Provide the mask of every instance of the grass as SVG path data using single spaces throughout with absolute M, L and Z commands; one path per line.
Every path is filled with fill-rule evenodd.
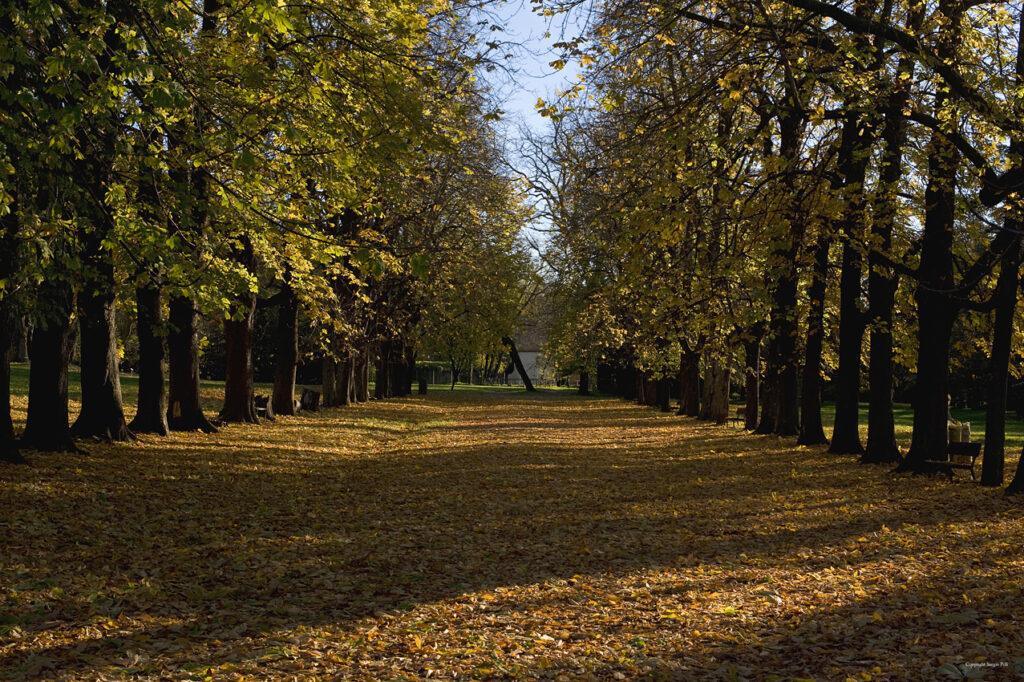
M 13 412 L 16 423 L 24 423 L 24 410 L 27 406 L 29 367 L 27 363 L 12 363 L 11 392 L 15 399 Z M 913 410 L 910 404 L 896 403 L 894 411 L 897 439 L 904 451 L 909 447 L 912 430 Z M 985 432 L 985 411 L 954 408 L 951 412 L 955 419 L 971 423 L 972 441 L 983 441 Z M 1024 423 L 1012 412 L 1008 412 L 1006 420 L 1006 451 L 1017 451 L 1024 447 Z M 204 380 L 201 385 L 204 408 L 214 417 L 219 410 L 222 400 L 223 382 Z M 483 385 L 457 383 L 453 392 L 475 394 L 515 394 L 524 392 L 523 386 Z M 126 405 L 132 405 L 137 401 L 138 379 L 133 375 L 123 374 L 121 378 L 123 396 Z M 69 395 L 73 416 L 77 413 L 81 396 L 79 372 L 73 368 L 69 375 Z M 538 387 L 537 396 L 559 396 L 575 394 L 576 389 L 567 387 Z M 831 432 L 835 411 L 835 403 L 824 403 L 822 410 L 822 419 L 828 436 Z M 859 419 L 862 442 L 867 442 L 867 405 L 862 403 L 860 407 Z M 438 392 L 451 392 L 451 384 L 431 384 L 428 389 L 431 393 Z M 257 384 L 257 390 L 266 393 L 272 390 L 272 384 Z M 731 408 L 741 407 L 743 403 L 733 403 Z
M 26 417 L 30 365 L 26 363 L 12 363 L 11 372 L 12 415 L 16 424 L 23 424 Z M 223 401 L 224 381 L 204 380 L 201 383 L 201 397 L 204 410 L 212 417 L 218 413 Z M 520 385 L 486 385 L 457 383 L 453 392 L 464 393 L 484 393 L 505 394 L 524 393 L 524 388 Z M 80 373 L 76 367 L 71 367 L 69 373 L 69 404 L 72 420 L 80 409 L 81 394 Z M 137 401 L 138 391 L 138 376 L 131 374 L 121 374 L 121 385 L 123 400 L 126 406 L 134 406 Z M 560 395 L 572 393 L 576 390 L 565 387 L 546 387 L 537 388 L 537 395 Z M 432 384 L 427 388 L 431 392 L 451 392 L 451 384 Z M 274 386 L 269 383 L 256 383 L 256 392 L 270 393 Z
M 27 407 L 30 367 L 29 363 L 11 363 L 11 391 L 13 404 L 13 413 L 16 423 L 24 420 L 24 411 Z M 201 393 L 204 410 L 216 414 L 222 405 L 224 381 L 202 380 L 201 385 Z M 72 417 L 80 410 L 81 392 L 81 384 L 80 371 L 73 365 L 69 370 L 68 384 L 69 400 Z M 123 401 L 126 406 L 133 406 L 137 403 L 138 391 L 138 379 L 137 375 L 121 373 L 120 379 Z M 256 386 L 257 392 L 267 392 L 272 389 L 272 384 L 257 383 Z
M 978 670 L 994 680 L 1010 676 L 1024 648 L 1024 631 L 1019 628 L 1021 504 L 967 480 L 903 476 L 774 437 L 756 436 L 612 400 L 581 399 L 568 392 L 444 391 L 278 419 L 274 424 L 228 426 L 215 434 L 179 433 L 129 444 L 86 444 L 87 455 L 28 453 L 30 466 L 0 466 L 0 680 L 446 679 L 921 680 Z
M 12 363 L 11 390 L 14 401 L 13 415 L 16 423 L 23 423 L 27 406 L 29 367 L 28 363 Z M 897 440 L 904 451 L 909 448 L 913 419 L 913 408 L 910 404 L 896 403 L 894 411 Z M 981 410 L 955 409 L 951 410 L 953 418 L 971 423 L 972 440 L 983 442 L 985 431 L 985 413 Z M 1006 447 L 1008 452 L 1024 449 L 1024 423 L 1012 412 L 1008 412 L 1006 419 Z M 214 417 L 222 404 L 223 382 L 204 380 L 201 385 L 204 409 Z M 457 383 L 453 392 L 475 394 L 515 394 L 524 392 L 523 386 L 483 385 Z M 132 405 L 137 401 L 138 381 L 135 375 L 122 374 L 121 381 L 125 405 Z M 73 417 L 77 413 L 81 397 L 79 372 L 73 368 L 69 374 L 69 395 Z M 577 389 L 566 387 L 538 387 L 537 396 L 561 396 L 574 394 Z M 824 403 L 822 410 L 822 419 L 825 426 L 826 435 L 830 435 L 835 413 L 835 403 Z M 861 403 L 859 419 L 862 442 L 867 442 L 867 404 Z M 451 384 L 431 384 L 428 389 L 431 393 L 438 392 L 451 392 Z M 257 384 L 257 390 L 268 394 L 272 389 L 272 384 Z M 741 407 L 743 403 L 733 403 L 731 408 Z
M 455 385 L 454 392 L 483 393 L 525 393 L 525 388 L 521 385 L 481 384 L 468 384 L 459 382 Z M 539 394 L 545 394 L 566 395 L 575 393 L 576 389 L 563 386 L 535 386 L 535 392 Z M 429 384 L 428 391 L 452 391 L 452 384 Z
M 913 419 L 913 406 L 905 403 L 897 403 L 894 407 L 897 441 L 905 452 L 909 447 L 912 433 Z M 954 409 L 950 411 L 954 419 L 971 423 L 971 441 L 984 442 L 986 416 L 984 410 Z M 1024 423 L 1012 412 L 1007 412 L 1006 417 L 1006 450 L 1019 450 L 1024 444 Z M 822 410 L 822 419 L 825 426 L 826 434 L 830 436 L 835 417 L 835 403 L 824 403 Z M 866 443 L 867 435 L 868 409 L 867 404 L 861 403 L 859 413 L 859 421 L 862 443 Z

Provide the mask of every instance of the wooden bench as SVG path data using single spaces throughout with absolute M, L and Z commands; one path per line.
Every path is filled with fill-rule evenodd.
M 730 417 L 730 423 L 739 423 L 741 427 L 745 426 L 746 418 L 746 412 L 745 407 L 738 407 L 735 411 L 734 416 Z
M 947 457 L 946 461 L 934 460 L 926 460 L 925 463 L 934 467 L 936 471 L 946 473 L 952 482 L 955 469 L 965 469 L 970 471 L 972 480 L 976 480 L 974 469 L 975 463 L 980 455 L 982 446 L 981 442 L 950 442 L 947 447 Z
M 275 420 L 275 415 L 272 406 L 271 397 L 267 395 L 255 395 L 254 400 L 255 410 L 257 417 L 264 418 L 271 421 Z

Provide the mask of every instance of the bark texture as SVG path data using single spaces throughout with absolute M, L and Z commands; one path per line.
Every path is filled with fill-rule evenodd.
M 170 328 L 167 339 L 169 362 L 169 390 L 167 420 L 169 429 L 175 431 L 192 431 L 199 430 L 210 434 L 218 431 L 204 414 L 201 402 L 199 360 L 199 342 L 197 324 L 198 313 L 193 301 L 188 297 L 176 296 L 169 302 L 169 318 Z
M 46 316 L 36 318 L 30 353 L 33 359 L 31 367 L 27 422 L 20 441 L 23 448 L 44 451 L 77 452 L 70 429 L 68 407 L 68 365 L 74 344 L 74 337 L 70 318 L 73 305 L 73 294 L 69 284 L 61 282 L 46 282 L 41 286 L 38 296 L 39 306 L 47 311 Z
M 754 338 L 744 341 L 745 359 L 745 430 L 755 430 L 758 422 L 760 378 L 760 354 L 761 338 L 760 333 Z
M 368 401 L 369 397 L 369 364 L 370 350 L 368 345 L 364 345 L 358 354 L 354 361 L 354 401 L 358 403 L 364 403 Z
M 514 365 L 522 380 L 527 391 L 532 393 L 536 390 L 533 385 L 531 380 L 524 367 L 513 339 L 509 337 L 505 337 L 501 340 L 507 346 Z
M 860 308 L 862 269 L 862 230 L 865 215 L 864 184 L 873 131 L 867 124 L 863 114 L 854 110 L 846 115 L 838 163 L 842 178 L 845 209 L 841 222 L 841 232 L 843 236 L 842 267 L 840 279 L 839 364 L 836 375 L 836 412 L 829 452 L 836 454 L 859 454 L 863 452 L 859 432 L 859 402 L 861 355 L 864 327 L 864 315 Z M 858 14 L 868 13 L 874 2 L 860 2 L 858 6 Z
M 107 441 L 128 441 L 134 438 L 126 423 L 124 413 L 119 373 L 115 327 L 115 299 L 112 267 L 108 262 L 93 263 L 98 272 L 90 283 L 89 289 L 80 294 L 78 307 L 81 339 L 81 375 L 82 409 L 72 428 L 73 436 L 81 438 L 94 438 Z
M 679 414 L 693 417 L 697 417 L 700 413 L 700 383 L 699 368 L 700 356 L 699 352 L 684 346 L 680 358 L 680 401 Z
M 167 397 L 164 367 L 166 355 L 160 287 L 155 281 L 139 286 L 136 290 L 137 323 L 139 347 L 139 388 L 136 414 L 129 426 L 133 432 L 167 435 L 169 431 L 167 420 Z
M 792 173 L 784 177 L 787 207 L 787 229 L 778 239 L 772 253 L 772 267 L 777 274 L 772 289 L 772 303 L 770 312 L 768 353 L 766 366 L 765 397 L 757 432 L 784 435 L 797 435 L 799 428 L 798 393 L 798 372 L 796 352 L 798 331 L 796 317 L 798 282 L 797 262 L 798 246 L 803 240 L 806 229 L 805 218 Z M 799 110 L 797 93 L 789 92 L 787 103 L 779 117 L 780 143 L 779 155 L 785 166 L 795 168 L 799 161 L 800 142 L 805 121 Z
M 20 453 L 15 437 L 11 414 L 10 391 L 10 380 L 11 376 L 10 359 L 11 352 L 14 341 L 12 331 L 15 320 L 10 311 L 6 300 L 0 300 L 0 461 L 11 463 L 25 463 L 24 459 Z
M 296 369 L 298 361 L 298 300 L 290 284 L 284 283 L 282 289 L 278 312 L 278 322 L 276 334 L 275 378 L 272 401 L 275 415 L 292 415 L 296 413 L 294 402 L 295 396 Z
M 822 401 L 821 394 L 821 374 L 822 354 L 825 335 L 824 330 L 824 316 L 829 252 L 830 248 L 829 240 L 822 237 L 815 251 L 813 278 L 808 290 L 809 306 L 805 347 L 805 358 L 802 379 L 801 404 L 801 426 L 797 444 L 806 445 L 820 445 L 828 442 L 824 432 L 821 414 Z
M 913 59 L 904 56 L 899 62 L 895 90 L 889 95 L 883 115 L 881 167 L 872 223 L 873 247 L 868 255 L 869 270 L 868 283 L 870 334 L 868 431 L 867 442 L 861 463 L 898 463 L 901 456 L 896 440 L 893 395 L 893 347 L 892 322 L 894 302 L 898 284 L 896 276 L 886 262 L 892 247 L 892 240 L 899 209 L 898 189 L 903 173 L 903 157 L 907 134 L 907 123 L 904 113 L 909 101 L 909 85 L 916 65 Z M 924 14 L 924 4 L 913 6 L 908 17 L 908 28 L 915 33 L 919 30 Z
M 1001 265 L 995 292 L 995 319 L 992 344 L 987 371 L 987 390 L 985 435 L 982 458 L 981 486 L 1001 486 L 1004 481 L 1005 455 L 1005 429 L 1008 373 L 1013 331 L 1013 319 L 1017 303 L 1018 286 L 1021 260 L 1021 240 L 1016 236 L 1001 258 Z M 1003 228 L 1017 235 L 1024 225 L 1009 219 Z
M 226 375 L 224 404 L 218 417 L 225 422 L 259 423 L 254 400 L 254 370 L 252 357 L 254 324 L 257 299 L 256 292 L 249 292 L 244 298 L 236 303 L 229 319 L 224 320 L 226 360 Z M 236 261 L 250 273 L 254 273 L 256 269 L 256 258 L 251 241 L 246 235 L 241 240 L 235 255 Z

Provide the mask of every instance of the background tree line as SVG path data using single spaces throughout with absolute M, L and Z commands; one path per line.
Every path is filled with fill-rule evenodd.
M 747 427 L 758 432 L 797 436 L 802 444 L 829 443 L 831 452 L 858 455 L 863 463 L 895 463 L 900 471 L 928 472 L 947 448 L 947 400 L 957 373 L 982 386 L 986 417 L 982 484 L 1002 485 L 1008 377 L 1019 377 L 1020 322 L 1017 304 L 1020 274 L 1024 50 L 1020 9 L 1007 3 L 783 0 L 769 3 L 730 0 L 675 3 L 628 1 L 601 3 L 585 35 L 561 43 L 565 61 L 576 59 L 582 71 L 580 82 L 556 102 L 537 104 L 552 123 L 549 138 L 535 141 L 530 173 L 556 231 L 545 254 L 562 312 L 551 345 L 564 367 L 604 372 L 606 389 L 669 409 L 670 376 L 679 384 L 680 413 L 722 422 L 727 418 L 730 385 L 745 385 Z M 913 436 L 909 452 L 901 455 L 895 439 L 894 389 L 914 404 Z M 821 414 L 824 378 L 837 405 L 832 439 L 826 441 Z M 866 384 L 869 414 L 867 440 L 862 442 L 858 427 L 859 396 Z M 1024 476 L 1020 470 L 1008 491 L 1021 492 Z
M 386 0 L 355 4 L 323 0 L 294 3 L 201 0 L 179 3 L 115 0 L 99 5 L 71 0 L 29 0 L 0 10 L 0 458 L 21 462 L 19 449 L 74 450 L 76 437 L 128 441 L 137 433 L 217 429 L 201 409 L 200 364 L 220 357 L 226 385 L 221 422 L 258 422 L 254 400 L 254 337 L 260 319 L 260 356 L 273 365 L 272 413 L 293 414 L 297 365 L 313 356 L 322 360 L 323 402 L 338 405 L 409 392 L 418 353 L 438 350 L 426 328 L 445 329 L 452 322 L 453 290 L 486 291 L 489 333 L 468 343 L 472 352 L 496 352 L 515 325 L 519 301 L 532 266 L 516 235 L 528 216 L 521 187 L 500 170 L 500 142 L 491 123 L 497 116 L 477 75 L 493 64 L 490 24 L 477 6 L 428 1 Z M 10 413 L 10 353 L 28 323 L 31 365 L 27 423 L 17 439 Z M 127 347 L 140 382 L 137 411 L 126 415 L 118 373 Z M 72 424 L 68 407 L 68 366 L 73 357 L 81 364 L 82 410 Z M 490 286 L 498 275 L 506 286 Z

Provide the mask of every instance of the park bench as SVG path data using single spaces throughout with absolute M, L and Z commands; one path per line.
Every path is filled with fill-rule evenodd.
M 746 417 L 746 412 L 745 407 L 737 407 L 734 414 L 730 419 L 730 423 L 739 423 L 741 427 L 745 425 Z
M 947 460 L 926 460 L 925 463 L 934 467 L 935 471 L 946 473 L 952 482 L 955 469 L 965 469 L 970 471 L 972 480 L 976 480 L 974 470 L 975 463 L 981 452 L 982 443 L 978 442 L 950 442 L 947 446 Z
M 271 397 L 267 395 L 255 395 L 254 400 L 255 410 L 257 417 L 263 418 L 273 421 L 275 417 L 271 402 Z

